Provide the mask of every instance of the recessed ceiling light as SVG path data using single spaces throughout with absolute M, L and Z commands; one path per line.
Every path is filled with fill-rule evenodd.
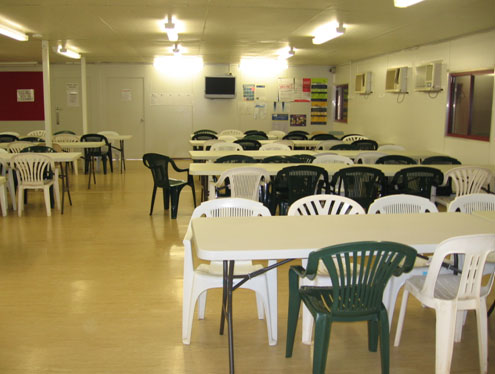
M 396 7 L 403 8 L 411 6 L 423 1 L 424 0 L 394 0 L 394 6 Z
M 314 33 L 313 44 L 322 44 L 328 41 L 336 38 L 344 34 L 346 29 L 345 29 L 344 25 L 337 22 L 330 22 L 316 29 Z

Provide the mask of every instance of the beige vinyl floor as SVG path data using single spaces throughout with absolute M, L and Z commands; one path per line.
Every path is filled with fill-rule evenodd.
M 161 194 L 157 195 L 153 217 L 148 215 L 152 186 L 151 174 L 140 161 L 127 161 L 127 173 L 97 174 L 97 184 L 87 190 L 87 175 L 71 176 L 72 206 L 67 205 L 64 216 L 54 209 L 52 217 L 46 217 L 41 192 L 30 193 L 24 216 L 20 218 L 10 209 L 7 217 L 0 218 L 0 374 L 96 373 L 109 374 L 203 373 L 228 373 L 227 338 L 218 334 L 220 307 L 220 291 L 211 291 L 208 296 L 206 320 L 194 320 L 191 345 L 183 345 L 181 339 L 182 272 L 183 260 L 182 240 L 193 208 L 191 192 L 187 186 L 181 194 L 178 219 L 173 221 L 163 209 Z M 287 265 L 279 269 L 279 340 L 277 346 L 268 346 L 265 322 L 256 318 L 255 297 L 249 291 L 241 290 L 235 292 L 234 316 L 236 373 L 311 373 L 312 347 L 301 344 L 299 328 L 293 358 L 285 359 L 285 345 L 287 306 Z M 391 373 L 434 373 L 435 341 L 435 316 L 433 311 L 422 307 L 410 297 L 401 346 L 397 348 L 391 347 Z M 333 325 L 327 364 L 327 373 L 381 373 L 379 353 L 367 352 L 367 329 L 364 323 Z M 451 373 L 479 373 L 475 315 L 471 311 L 467 318 L 462 342 L 455 345 Z M 489 320 L 489 372 L 495 373 L 495 314 Z M 395 319 L 390 336 L 392 341 L 395 332 Z

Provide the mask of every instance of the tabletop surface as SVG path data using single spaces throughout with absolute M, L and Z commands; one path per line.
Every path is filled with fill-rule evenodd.
M 230 260 L 306 258 L 311 251 L 328 246 L 342 243 L 367 240 L 395 241 L 413 246 L 420 252 L 433 251 L 437 244 L 446 239 L 454 236 L 495 232 L 494 222 L 472 215 L 460 213 L 428 213 L 422 214 L 347 215 L 335 216 L 288 216 L 217 218 L 196 218 L 191 221 L 193 241 L 198 257 L 205 260 Z
M 481 217 L 488 220 L 492 221 L 495 225 L 495 211 L 473 211 L 472 214 L 476 216 Z

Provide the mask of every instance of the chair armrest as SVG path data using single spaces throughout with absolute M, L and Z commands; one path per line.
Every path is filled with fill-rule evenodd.
M 172 159 L 170 157 L 170 162 L 175 171 L 180 172 L 185 172 L 189 173 L 189 169 L 188 168 L 184 169 L 178 167 Z

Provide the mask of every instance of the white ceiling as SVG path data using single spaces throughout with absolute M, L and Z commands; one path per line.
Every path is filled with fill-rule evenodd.
M 10 21 L 32 36 L 28 42 L 19 42 L 0 35 L 0 62 L 41 61 L 41 39 L 49 40 L 52 46 L 63 40 L 86 56 L 87 62 L 152 63 L 154 56 L 169 54 L 168 48 L 172 45 L 158 23 L 171 13 L 184 23 L 185 31 L 179 35 L 181 44 L 188 49 L 188 54 L 201 55 L 206 63 L 238 63 L 241 56 L 275 56 L 275 51 L 290 44 L 297 49 L 296 55 L 288 61 L 292 65 L 335 65 L 489 29 L 495 28 L 495 0 L 429 0 L 405 9 L 394 8 L 392 0 L 139 0 L 0 0 L 0 22 Z M 349 27 L 342 37 L 321 45 L 311 45 L 312 33 L 317 26 L 332 20 L 343 22 Z M 67 62 L 67 58 L 51 53 L 51 62 Z

